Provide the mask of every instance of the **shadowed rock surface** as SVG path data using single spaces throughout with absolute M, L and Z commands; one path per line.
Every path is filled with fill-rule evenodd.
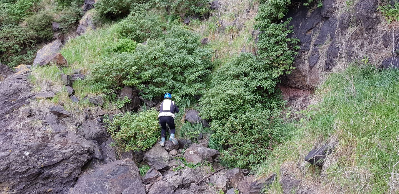
M 387 25 L 384 18 L 378 11 L 379 0 L 366 0 L 356 1 L 351 5 L 335 0 L 322 0 L 323 5 L 320 7 L 316 5 L 305 6 L 300 2 L 293 2 L 290 10 L 286 17 L 292 17 L 291 24 L 294 31 L 293 36 L 300 39 L 300 49 L 294 63 L 295 70 L 283 80 L 283 85 L 290 87 L 309 90 L 315 89 L 325 78 L 329 72 L 338 71 L 345 68 L 348 64 L 355 63 L 365 63 L 361 60 L 367 58 L 368 63 L 373 64 L 381 64 L 382 61 L 384 67 L 397 66 L 396 55 L 394 52 L 399 44 L 399 26 L 395 25 Z
M 129 159 L 119 160 L 99 167 L 92 171 L 88 172 L 81 176 L 75 186 L 69 192 L 70 194 L 85 193 L 109 193 L 140 194 L 146 194 L 145 189 L 142 183 L 142 179 L 139 173 L 139 169 L 133 161 Z

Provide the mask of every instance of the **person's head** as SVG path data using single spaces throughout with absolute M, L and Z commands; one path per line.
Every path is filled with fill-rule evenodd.
M 166 93 L 164 96 L 165 99 L 171 99 L 172 97 L 170 93 Z

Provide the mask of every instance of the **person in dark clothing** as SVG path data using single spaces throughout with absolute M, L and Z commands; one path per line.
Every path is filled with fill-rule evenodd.
M 169 140 L 171 140 L 173 144 L 177 145 L 178 143 L 177 139 L 175 137 L 175 122 L 174 124 L 175 113 L 179 113 L 179 109 L 177 105 L 171 100 L 171 96 L 172 97 L 170 93 L 166 93 L 164 96 L 164 99 L 160 106 L 160 111 L 158 116 L 159 122 L 161 126 L 161 140 L 160 145 L 163 147 L 165 144 L 165 140 L 167 128 L 167 124 L 169 126 L 170 130 L 170 136 Z

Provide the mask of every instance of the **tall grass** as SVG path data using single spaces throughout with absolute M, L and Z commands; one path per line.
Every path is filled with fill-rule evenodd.
M 296 137 L 289 142 L 274 151 L 272 155 L 259 171 L 259 175 L 266 175 L 272 171 L 276 172 L 281 164 L 287 161 L 301 161 L 317 140 L 326 140 L 332 136 L 336 136 L 339 142 L 332 156 L 334 162 L 324 169 L 326 177 L 322 184 L 337 191 L 353 193 L 367 192 L 372 193 L 387 193 L 393 190 L 395 181 L 394 177 L 399 171 L 397 163 L 399 162 L 399 132 L 398 128 L 399 118 L 399 70 L 392 69 L 380 70 L 370 66 L 353 66 L 341 73 L 332 74 L 329 78 L 317 91 L 320 102 L 307 110 L 301 124 Z
M 101 58 L 110 55 L 109 51 L 107 50 L 108 46 L 115 42 L 117 42 L 118 38 L 118 34 L 116 32 L 117 28 L 116 24 L 111 26 L 105 26 L 102 28 L 95 31 L 89 31 L 83 35 L 69 41 L 61 51 L 62 54 L 67 60 L 71 66 L 71 68 L 80 69 L 84 71 L 88 71 L 93 68 L 93 65 L 101 60 Z

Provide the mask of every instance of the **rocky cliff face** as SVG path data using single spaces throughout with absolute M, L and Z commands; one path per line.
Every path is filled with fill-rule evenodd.
M 381 4 L 381 0 L 323 0 L 323 4 L 320 8 L 316 5 L 308 7 L 304 6 L 302 2 L 294 3 L 287 17 L 292 17 L 291 24 L 294 28 L 293 36 L 299 38 L 301 48 L 294 64 L 296 68 L 292 73 L 285 78 L 284 84 L 291 87 L 303 89 L 314 89 L 324 80 L 326 75 L 330 72 L 339 71 L 349 65 L 356 62 L 373 64 L 383 67 L 394 66 L 399 66 L 396 51 L 399 46 L 399 29 L 396 23 L 388 24 L 378 10 L 378 6 Z

